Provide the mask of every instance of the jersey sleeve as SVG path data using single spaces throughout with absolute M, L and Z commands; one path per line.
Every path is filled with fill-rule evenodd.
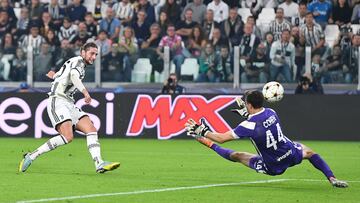
M 255 122 L 247 121 L 243 121 L 234 129 L 233 130 L 233 136 L 235 139 L 239 139 L 247 137 L 252 137 L 253 135 L 255 130 L 256 124 Z
M 77 89 L 81 92 L 85 89 L 85 88 L 80 78 L 80 72 L 75 68 L 74 68 L 70 70 L 70 77 L 72 82 Z

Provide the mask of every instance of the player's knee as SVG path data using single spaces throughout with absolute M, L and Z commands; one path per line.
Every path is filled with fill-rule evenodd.
M 309 149 L 304 150 L 304 158 L 309 158 L 313 156 L 315 154 L 316 154 L 313 150 L 308 148 Z
M 240 162 L 243 158 L 244 160 L 245 153 L 241 152 L 235 152 L 231 153 L 230 157 L 232 160 L 239 161 Z

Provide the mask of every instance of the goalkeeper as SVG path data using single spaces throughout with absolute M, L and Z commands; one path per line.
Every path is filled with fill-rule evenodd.
M 233 110 L 247 120 L 242 122 L 233 130 L 223 133 L 211 132 L 203 118 L 198 125 L 194 120 L 189 119 L 185 126 L 187 131 L 187 134 L 196 138 L 196 140 L 215 151 L 217 154 L 230 161 L 239 162 L 252 169 L 258 172 L 273 176 L 282 174 L 288 168 L 301 163 L 303 159 L 308 159 L 312 165 L 323 173 L 334 187 L 346 188 L 349 185 L 344 181 L 336 179 L 328 164 L 316 153 L 306 146 L 300 143 L 294 142 L 289 139 L 283 134 L 279 118 L 275 111 L 269 108 L 263 108 L 264 97 L 260 91 L 250 91 L 245 94 L 244 101 L 241 97 L 236 99 L 239 109 Z M 245 152 L 238 152 L 224 148 L 213 142 L 221 143 L 242 138 L 250 138 L 258 154 L 253 154 Z

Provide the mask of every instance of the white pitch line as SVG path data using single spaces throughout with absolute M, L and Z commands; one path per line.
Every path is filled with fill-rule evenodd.
M 282 182 L 290 180 L 291 179 L 272 179 L 274 180 L 269 180 L 251 181 L 247 182 L 229 183 L 214 184 L 204 185 L 193 186 L 181 187 L 166 188 L 158 189 L 146 190 L 142 190 L 126 192 L 111 193 L 97 194 L 93 194 L 77 196 L 73 196 L 54 198 L 31 200 L 18 201 L 17 203 L 25 203 L 44 202 L 57 201 L 66 200 L 81 199 L 99 197 L 111 196 L 130 195 L 136 194 L 153 193 L 172 191 L 183 190 L 198 189 L 215 187 L 230 186 L 242 185 L 253 184 L 269 183 L 276 182 Z
M 242 185 L 256 184 L 269 183 L 277 182 L 294 181 L 317 182 L 323 182 L 328 180 L 308 179 L 271 179 L 269 180 L 250 181 L 248 182 L 226 183 L 216 184 L 203 185 L 193 186 L 178 187 L 168 188 L 155 189 L 147 190 L 143 190 L 124 192 L 111 193 L 97 194 L 93 194 L 77 196 L 73 196 L 54 198 L 31 200 L 18 201 L 17 203 L 26 203 L 43 202 L 58 201 L 65 200 L 82 199 L 98 197 L 112 196 L 131 195 L 137 194 L 152 193 L 164 192 L 173 191 L 183 190 L 198 189 L 208 188 L 215 187 L 231 186 Z M 348 181 L 346 182 L 355 183 L 360 183 L 360 181 L 356 180 L 352 181 Z

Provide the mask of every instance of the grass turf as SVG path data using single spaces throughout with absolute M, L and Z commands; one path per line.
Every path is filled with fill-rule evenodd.
M 42 156 L 36 160 L 26 173 L 18 173 L 18 164 L 22 156 L 23 151 L 33 150 L 46 141 L 46 139 L 0 138 L 0 158 L 1 162 L 0 173 L 0 202 L 11 202 L 83 195 L 125 192 L 180 187 L 228 183 L 234 183 L 263 180 L 286 179 L 299 179 L 281 182 L 249 184 L 193 189 L 100 197 L 96 197 L 81 199 L 63 200 L 58 202 L 209 202 L 325 202 L 360 202 L 360 142 L 303 142 L 320 154 L 328 163 L 338 178 L 357 182 L 350 182 L 350 187 L 346 189 L 339 189 L 331 187 L 322 174 L 305 161 L 300 165 L 289 169 L 282 175 L 273 177 L 259 174 L 237 163 L 227 161 L 194 140 L 168 140 L 170 141 L 127 139 L 101 139 L 103 157 L 108 161 L 121 161 L 121 167 L 115 171 L 103 174 L 96 174 L 94 166 L 87 149 L 85 139 L 76 139 L 70 144 Z M 255 152 L 249 141 L 235 141 L 221 145 L 223 146 L 240 151 Z M 314 179 L 319 181 L 305 181 L 301 179 Z

